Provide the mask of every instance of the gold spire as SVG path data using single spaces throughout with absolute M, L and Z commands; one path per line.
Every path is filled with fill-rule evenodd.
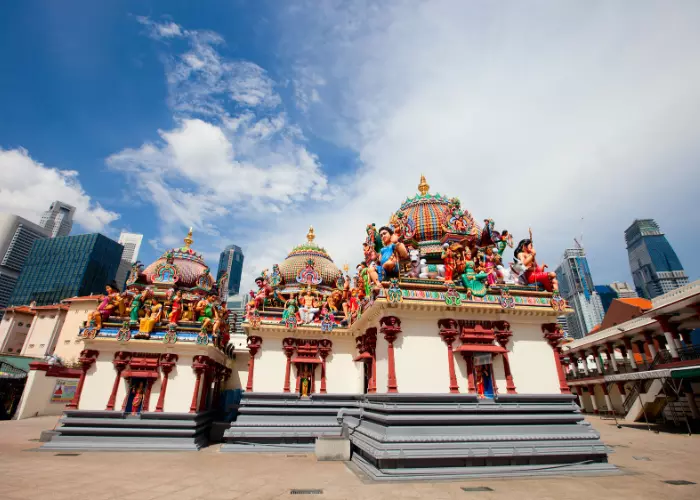
M 309 231 L 307 234 L 307 239 L 308 243 L 313 243 L 315 236 L 313 226 L 310 226 Z
M 186 237 L 184 238 L 185 248 L 189 249 L 193 242 L 192 236 L 193 232 L 192 227 L 190 227 Z
M 346 274 L 349 272 L 349 267 L 348 263 L 346 263 L 343 265 L 343 269 Z
M 430 188 L 430 187 L 427 183 L 424 175 L 422 173 L 421 175 L 420 182 L 418 186 L 418 189 L 421 195 L 425 196 L 428 192 Z

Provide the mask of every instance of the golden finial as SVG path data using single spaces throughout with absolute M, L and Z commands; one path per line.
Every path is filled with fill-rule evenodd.
M 424 175 L 422 173 L 421 175 L 420 182 L 418 186 L 418 189 L 421 195 L 425 196 L 428 192 L 430 188 L 430 187 L 427 183 Z
M 343 269 L 346 274 L 348 274 L 349 270 L 349 266 L 348 263 L 346 263 L 343 265 Z
M 192 236 L 193 232 L 193 231 L 192 227 L 190 227 L 186 237 L 184 238 L 185 248 L 189 249 L 193 242 Z
M 313 243 L 315 236 L 313 226 L 310 226 L 309 231 L 307 234 L 307 239 L 308 243 Z

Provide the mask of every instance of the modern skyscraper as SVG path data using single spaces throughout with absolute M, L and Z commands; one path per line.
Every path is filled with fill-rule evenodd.
M 40 221 L 40 226 L 47 229 L 50 233 L 50 237 L 68 236 L 72 228 L 72 221 L 76 208 L 60 201 L 54 201 L 46 212 L 44 212 Z
M 141 234 L 122 232 L 119 238 L 118 243 L 122 245 L 124 249 L 116 276 L 115 280 L 120 289 L 123 290 L 131 267 L 138 259 L 139 252 L 143 237 L 143 235 Z
M 633 286 L 625 282 L 614 282 L 608 285 L 599 285 L 594 287 L 600 297 L 604 312 L 607 313 L 608 310 L 613 300 L 619 298 L 636 298 L 638 296 Z
M 228 274 L 228 278 L 227 291 L 221 294 L 224 300 L 230 295 L 235 295 L 239 293 L 243 267 L 244 256 L 241 248 L 235 245 L 229 245 L 221 252 L 220 257 L 217 275 L 217 282 L 225 272 Z
M 12 214 L 2 213 L 0 217 L 0 309 L 7 307 L 14 288 L 35 240 L 49 237 L 50 233 L 44 228 L 21 217 Z M 0 319 L 4 313 L 0 311 Z
M 559 282 L 559 289 L 561 296 L 567 300 L 576 313 L 567 316 L 567 323 L 570 336 L 576 339 L 583 337 L 597 325 L 601 323 L 604 313 L 600 297 L 596 293 L 584 249 L 579 247 L 566 250 L 562 262 L 555 271 Z
M 651 299 L 664 294 L 681 286 L 688 284 L 688 278 L 676 254 L 656 222 L 652 219 L 636 219 L 625 232 L 625 236 L 631 272 L 637 294 L 641 297 Z
M 43 239 L 35 241 L 27 258 L 9 302 L 10 305 L 28 305 L 35 300 L 37 306 L 53 304 L 70 297 L 103 293 L 105 286 L 114 280 L 123 251 L 122 245 L 98 233 Z

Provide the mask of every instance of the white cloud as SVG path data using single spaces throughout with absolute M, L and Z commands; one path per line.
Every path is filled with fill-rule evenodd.
M 174 38 L 181 37 L 187 33 L 176 23 L 167 21 L 161 23 L 155 22 L 144 16 L 136 16 L 136 20 L 140 23 L 149 28 L 149 35 L 155 39 Z
M 316 156 L 306 149 L 303 135 L 280 108 L 281 99 L 275 88 L 275 83 L 260 66 L 248 61 L 233 61 L 221 54 L 225 42 L 217 33 L 179 29 L 189 48 L 184 52 L 167 54 L 166 75 L 170 104 L 176 124 L 172 130 L 159 130 L 160 140 L 117 152 L 106 160 L 112 169 L 126 173 L 144 196 L 156 206 L 161 222 L 160 241 L 169 241 L 185 227 L 191 226 L 211 237 L 230 234 L 229 221 L 245 218 L 247 223 L 253 224 L 270 216 L 295 210 L 309 200 L 325 200 L 333 195 Z M 146 19 L 142 22 L 151 26 L 158 24 Z
M 523 238 L 531 225 L 541 260 L 555 267 L 563 251 L 581 231 L 580 217 L 585 217 L 585 241 L 596 280 L 630 279 L 622 231 L 636 218 L 654 216 L 668 232 L 678 231 L 671 239 L 692 277 L 700 271 L 689 249 L 699 242 L 692 217 L 697 213 L 697 186 L 700 179 L 700 39 L 700 6 L 685 2 L 670 10 L 662 3 L 636 2 L 634 6 L 589 2 L 551 6 L 435 1 L 427 2 L 342 2 L 297 4 L 280 16 L 283 52 L 292 69 L 302 67 L 296 81 L 303 109 L 310 90 L 319 88 L 306 78 L 311 73 L 323 81 L 321 104 L 324 110 L 312 124 L 315 131 L 357 151 L 363 166 L 330 211 L 326 209 L 278 218 L 278 225 L 249 243 L 250 264 L 259 270 L 281 260 L 292 245 L 302 240 L 309 222 L 315 225 L 319 243 L 325 245 L 338 261 L 357 262 L 365 223 L 386 221 L 407 195 L 415 194 L 420 173 L 425 172 L 433 190 L 460 197 L 477 218 L 493 217 L 498 225 Z
M 14 213 L 34 222 L 38 222 L 43 212 L 49 208 L 51 202 L 58 200 L 76 207 L 75 221 L 87 231 L 104 231 L 107 226 L 119 218 L 119 214 L 105 209 L 85 192 L 78 179 L 78 172 L 47 167 L 31 158 L 26 150 L 21 148 L 7 150 L 0 148 L 0 212 Z

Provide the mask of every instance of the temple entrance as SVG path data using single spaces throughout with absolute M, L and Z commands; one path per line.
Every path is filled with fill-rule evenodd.
M 364 367 L 363 393 L 366 394 L 368 393 L 369 383 L 371 378 L 372 372 L 372 366 L 373 360 L 369 359 L 363 363 Z
M 301 397 L 306 397 L 313 393 L 315 365 L 312 363 L 297 363 L 298 383 L 298 392 Z
M 132 377 L 129 381 L 129 390 L 127 398 L 127 402 L 124 410 L 126 414 L 132 414 L 136 415 L 141 413 L 143 406 L 144 397 L 148 382 L 149 379 Z
M 474 354 L 474 379 L 478 396 L 484 398 L 494 398 L 493 380 L 492 355 L 489 353 L 484 354 Z

